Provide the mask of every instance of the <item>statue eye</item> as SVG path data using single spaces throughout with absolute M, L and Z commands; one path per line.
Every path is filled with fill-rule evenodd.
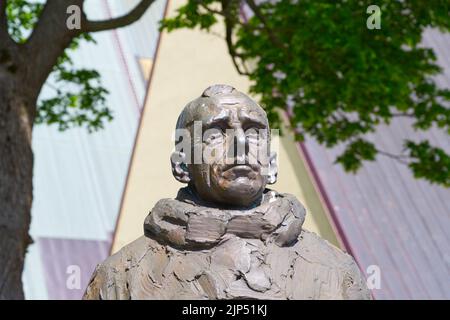
M 245 134 L 245 135 L 250 137 L 254 137 L 258 136 L 258 128 L 251 127 L 251 128 L 246 129 Z

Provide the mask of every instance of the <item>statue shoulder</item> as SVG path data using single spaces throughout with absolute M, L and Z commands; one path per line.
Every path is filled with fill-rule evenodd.
M 353 259 L 349 254 L 343 251 L 325 239 L 321 237 L 315 233 L 307 230 L 303 228 L 298 239 L 299 240 L 295 246 L 296 251 L 310 260 L 318 263 L 325 264 L 330 264 L 331 267 L 338 267 L 344 264 Z
M 299 241 L 295 244 L 294 249 L 298 255 L 302 257 L 301 261 L 307 261 L 312 264 L 320 265 L 323 270 L 332 270 L 341 280 L 341 295 L 343 299 L 348 299 L 352 300 L 359 299 L 371 299 L 371 295 L 366 285 L 365 279 L 360 270 L 353 257 L 335 246 L 326 240 L 314 233 L 307 230 L 303 229 L 299 237 Z
M 153 243 L 154 241 L 142 235 L 141 237 L 127 245 L 101 263 L 96 266 L 83 297 L 84 300 L 94 300 L 129 299 L 129 294 L 127 286 L 129 271 L 138 265 L 139 261 L 144 259 L 151 247 L 158 243 Z

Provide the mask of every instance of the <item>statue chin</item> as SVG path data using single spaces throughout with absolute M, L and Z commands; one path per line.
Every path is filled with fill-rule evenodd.
M 213 192 L 217 202 L 234 206 L 250 206 L 254 202 L 260 198 L 265 187 L 257 181 L 251 179 L 243 178 L 243 177 L 232 181 L 228 181 L 226 185 L 219 188 L 220 190 L 213 188 L 210 190 Z

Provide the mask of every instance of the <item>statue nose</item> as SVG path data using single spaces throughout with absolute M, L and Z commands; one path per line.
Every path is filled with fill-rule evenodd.
M 234 140 L 233 145 L 233 154 L 238 165 L 239 164 L 245 164 L 246 156 L 248 152 L 248 144 L 245 133 L 242 129 L 236 129 L 235 132 L 233 140 Z

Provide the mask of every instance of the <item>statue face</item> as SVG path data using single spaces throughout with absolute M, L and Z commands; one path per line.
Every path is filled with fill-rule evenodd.
M 193 114 L 194 124 L 190 126 L 192 141 L 192 154 L 201 150 L 202 154 L 202 161 L 187 165 L 190 179 L 190 185 L 194 187 L 198 195 L 204 200 L 232 206 L 248 206 L 260 199 L 268 180 L 268 173 L 270 161 L 269 148 L 269 130 L 267 118 L 264 111 L 253 100 L 240 97 L 223 95 L 214 99 L 216 103 L 206 103 L 197 108 Z

